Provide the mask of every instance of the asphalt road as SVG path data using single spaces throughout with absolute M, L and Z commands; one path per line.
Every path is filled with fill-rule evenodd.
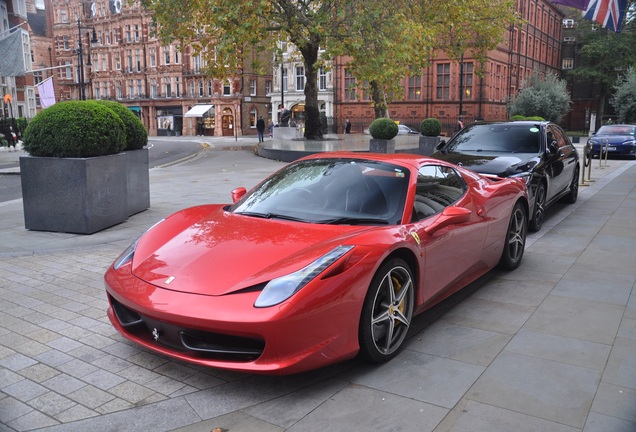
M 149 164 L 151 168 L 163 165 L 185 158 L 194 154 L 201 150 L 200 144 L 192 141 L 181 140 L 177 137 L 173 140 L 168 141 L 164 140 L 155 140 L 151 137 L 148 144 L 149 154 Z M 22 198 L 21 181 L 19 175 L 11 174 L 0 174 L 0 202 L 4 202 Z M 19 163 L 12 165 L 5 165 L 0 168 L 11 168 Z

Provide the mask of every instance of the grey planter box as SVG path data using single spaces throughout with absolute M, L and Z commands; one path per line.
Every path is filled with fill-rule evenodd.
M 143 148 L 138 150 L 133 150 L 124 152 L 126 159 L 127 193 L 128 197 L 128 216 L 133 215 L 149 208 L 150 204 L 149 175 L 149 162 L 148 149 Z
M 20 162 L 25 228 L 31 230 L 89 234 L 96 232 L 125 221 L 129 215 L 126 167 L 126 154 L 119 154 L 90 158 L 70 158 L 20 157 Z
M 370 152 L 377 153 L 395 153 L 395 140 L 373 139 L 373 137 L 370 141 Z
M 421 155 L 428 156 L 432 155 L 436 151 L 436 147 L 440 144 L 442 138 L 438 137 L 420 136 L 419 141 L 419 149 L 418 153 Z

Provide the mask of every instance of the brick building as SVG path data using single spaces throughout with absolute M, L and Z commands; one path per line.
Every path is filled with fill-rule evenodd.
M 524 78 L 529 77 L 534 70 L 543 73 L 560 73 L 562 21 L 564 14 L 548 0 L 517 0 L 517 11 L 525 23 L 521 28 L 510 28 L 506 30 L 503 42 L 495 49 L 488 52 L 481 77 L 477 73 L 480 64 L 466 53 L 462 61 L 451 61 L 444 52 L 437 52 L 430 66 L 419 75 L 402 79 L 403 94 L 390 104 L 388 111 L 391 118 L 418 128 L 423 118 L 432 117 L 441 119 L 446 134 L 452 133 L 460 119 L 467 123 L 479 119 L 492 121 L 507 119 L 506 103 L 520 88 Z M 347 59 L 343 57 L 334 61 L 334 110 L 337 124 L 342 125 L 348 117 L 354 125 L 354 131 L 360 132 L 369 125 L 374 118 L 374 112 L 367 92 L 347 71 Z
M 48 34 L 49 39 L 39 37 L 33 48 L 35 58 L 46 60 L 50 49 L 52 62 L 55 68 L 54 83 L 57 100 L 102 99 L 119 101 L 138 114 L 151 135 L 189 135 L 238 136 L 256 134 L 256 120 L 260 115 L 267 116 L 271 111 L 271 105 L 265 89 L 271 88 L 271 76 L 247 69 L 221 80 L 207 78 L 204 74 L 205 63 L 201 56 L 195 56 L 189 46 L 181 50 L 177 43 L 163 45 L 152 34 L 150 26 L 151 18 L 136 1 L 132 6 L 119 0 L 97 0 L 86 2 L 78 0 L 45 0 Z

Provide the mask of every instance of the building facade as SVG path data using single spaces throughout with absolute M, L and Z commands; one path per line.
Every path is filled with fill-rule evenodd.
M 548 0 L 517 0 L 517 11 L 525 23 L 519 28 L 508 28 L 505 32 L 504 41 L 495 49 L 488 52 L 486 62 L 482 65 L 467 52 L 460 61 L 452 60 L 443 52 L 437 51 L 430 65 L 419 75 L 401 79 L 403 93 L 395 98 L 389 106 L 388 113 L 391 118 L 418 129 L 422 120 L 431 116 L 441 120 L 445 134 L 452 134 L 458 125 L 458 120 L 465 122 L 480 120 L 494 121 L 508 119 L 507 102 L 521 87 L 523 80 L 536 71 L 543 74 L 560 72 L 562 25 L 563 13 Z M 375 118 L 368 89 L 356 81 L 347 68 L 347 57 L 341 57 L 334 60 L 334 110 L 337 124 L 343 125 L 347 118 L 353 123 L 353 132 L 362 132 Z
M 20 48 L 9 53 L 12 56 L 3 58 L 4 65 L 0 69 L 0 82 L 2 110 L 2 119 L 6 121 L 22 117 L 33 117 L 36 112 L 36 100 L 32 70 L 31 45 L 27 22 L 27 3 L 23 0 L 0 0 L 0 41 L 8 42 L 9 38 L 18 38 Z M 12 64 L 19 65 L 17 69 L 4 67 Z
M 151 34 L 151 18 L 138 2 L 131 4 L 115 0 L 95 0 L 91 2 L 76 0 L 46 0 L 46 8 L 51 30 L 49 44 L 39 40 L 34 50 L 37 57 L 46 57 L 50 48 L 55 70 L 54 77 L 57 100 L 97 99 L 114 100 L 123 103 L 138 115 L 152 136 L 181 135 L 238 136 L 256 134 L 256 118 L 266 116 L 271 109 L 267 89 L 271 87 L 271 76 L 247 68 L 223 79 L 212 79 L 205 75 L 205 60 L 190 47 L 180 48 L 177 43 L 164 45 Z

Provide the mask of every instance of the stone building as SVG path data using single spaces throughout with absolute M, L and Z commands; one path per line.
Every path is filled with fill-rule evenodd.
M 223 79 L 211 79 L 204 74 L 205 61 L 189 47 L 180 48 L 176 42 L 164 46 L 152 33 L 150 15 L 136 2 L 131 4 L 117 0 L 45 0 L 45 8 L 51 30 L 49 44 L 39 38 L 33 52 L 36 58 L 46 58 L 50 48 L 55 70 L 54 77 L 57 100 L 92 99 L 116 100 L 127 106 L 139 116 L 151 135 L 182 135 L 238 136 L 256 134 L 257 117 L 270 115 L 271 107 L 267 89 L 271 89 L 271 76 L 247 68 Z

